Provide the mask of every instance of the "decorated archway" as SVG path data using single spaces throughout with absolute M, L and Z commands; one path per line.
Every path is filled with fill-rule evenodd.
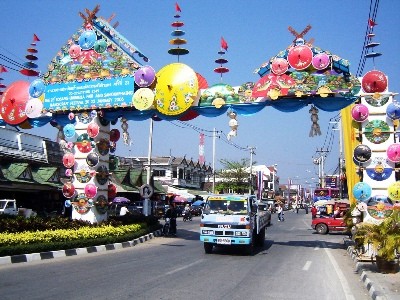
M 67 205 L 74 205 L 73 218 L 96 222 L 105 219 L 109 193 L 113 189 L 109 174 L 109 154 L 115 151 L 116 143 L 121 137 L 125 143 L 129 143 L 128 121 L 153 119 L 162 120 L 190 120 L 197 117 L 213 117 L 229 114 L 232 138 L 236 135 L 237 124 L 236 119 L 243 115 L 252 115 L 269 106 L 284 112 L 293 112 L 310 105 L 311 123 L 310 136 L 319 135 L 318 110 L 338 111 L 354 103 L 361 86 L 361 82 L 350 73 L 348 61 L 303 39 L 306 32 L 299 34 L 294 31 L 295 39 L 290 45 L 256 69 L 260 79 L 256 82 L 247 82 L 240 86 L 232 86 L 222 82 L 209 86 L 206 79 L 189 66 L 179 62 L 179 57 L 190 52 L 183 47 L 185 43 L 181 10 L 177 8 L 174 18 L 170 54 L 178 57 L 178 62 L 168 64 L 156 71 L 149 65 L 147 56 L 124 37 L 104 18 L 98 16 L 99 5 L 94 10 L 81 13 L 84 22 L 55 56 L 42 76 L 30 82 L 20 81 L 12 83 L 5 91 L 1 101 L 1 114 L 5 123 L 23 128 L 38 127 L 50 123 L 59 130 L 59 141 L 65 153 L 63 160 L 68 180 L 63 189 Z M 219 65 L 214 71 L 222 75 L 230 70 L 224 65 L 228 62 L 223 56 L 227 46 L 226 40 L 221 39 L 220 57 L 214 61 Z M 24 76 L 38 77 L 35 65 L 28 64 Z M 115 124 L 121 122 L 122 134 L 117 130 L 110 130 L 110 123 Z M 33 55 L 29 55 L 28 59 L 33 59 Z

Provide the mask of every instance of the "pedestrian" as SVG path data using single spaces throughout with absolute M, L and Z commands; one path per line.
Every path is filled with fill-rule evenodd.
M 172 235 L 176 235 L 177 231 L 177 222 L 176 224 L 177 213 L 174 204 L 171 203 L 171 204 L 167 210 L 165 214 L 165 218 L 169 218 L 170 220 L 170 232 Z
M 316 218 L 318 210 L 317 209 L 314 204 L 311 209 L 312 219 Z
M 284 214 L 283 210 L 282 205 L 278 205 L 277 214 L 278 212 L 278 221 L 284 221 Z
M 123 205 L 121 208 L 120 212 L 120 216 L 123 216 L 129 214 L 129 211 L 127 207 L 125 206 L 127 205 Z
M 308 204 L 306 203 L 305 202 L 304 207 L 306 214 L 308 214 Z

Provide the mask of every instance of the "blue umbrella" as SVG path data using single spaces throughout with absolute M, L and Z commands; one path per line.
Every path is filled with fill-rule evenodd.
M 200 206 L 204 204 L 204 201 L 202 200 L 198 200 L 196 201 L 191 205 L 194 206 Z

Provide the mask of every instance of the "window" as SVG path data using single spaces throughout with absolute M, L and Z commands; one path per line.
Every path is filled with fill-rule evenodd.
M 177 178 L 177 171 L 175 170 L 173 170 L 172 174 L 172 178 Z
M 163 177 L 165 176 L 166 172 L 165 170 L 153 170 L 153 174 L 154 176 Z

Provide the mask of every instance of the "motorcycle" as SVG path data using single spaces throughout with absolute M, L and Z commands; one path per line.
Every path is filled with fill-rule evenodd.
M 192 221 L 192 215 L 190 211 L 183 211 L 182 213 L 183 221 Z
M 163 227 L 162 232 L 164 236 L 168 236 L 170 233 L 170 218 L 165 218 L 165 223 Z

